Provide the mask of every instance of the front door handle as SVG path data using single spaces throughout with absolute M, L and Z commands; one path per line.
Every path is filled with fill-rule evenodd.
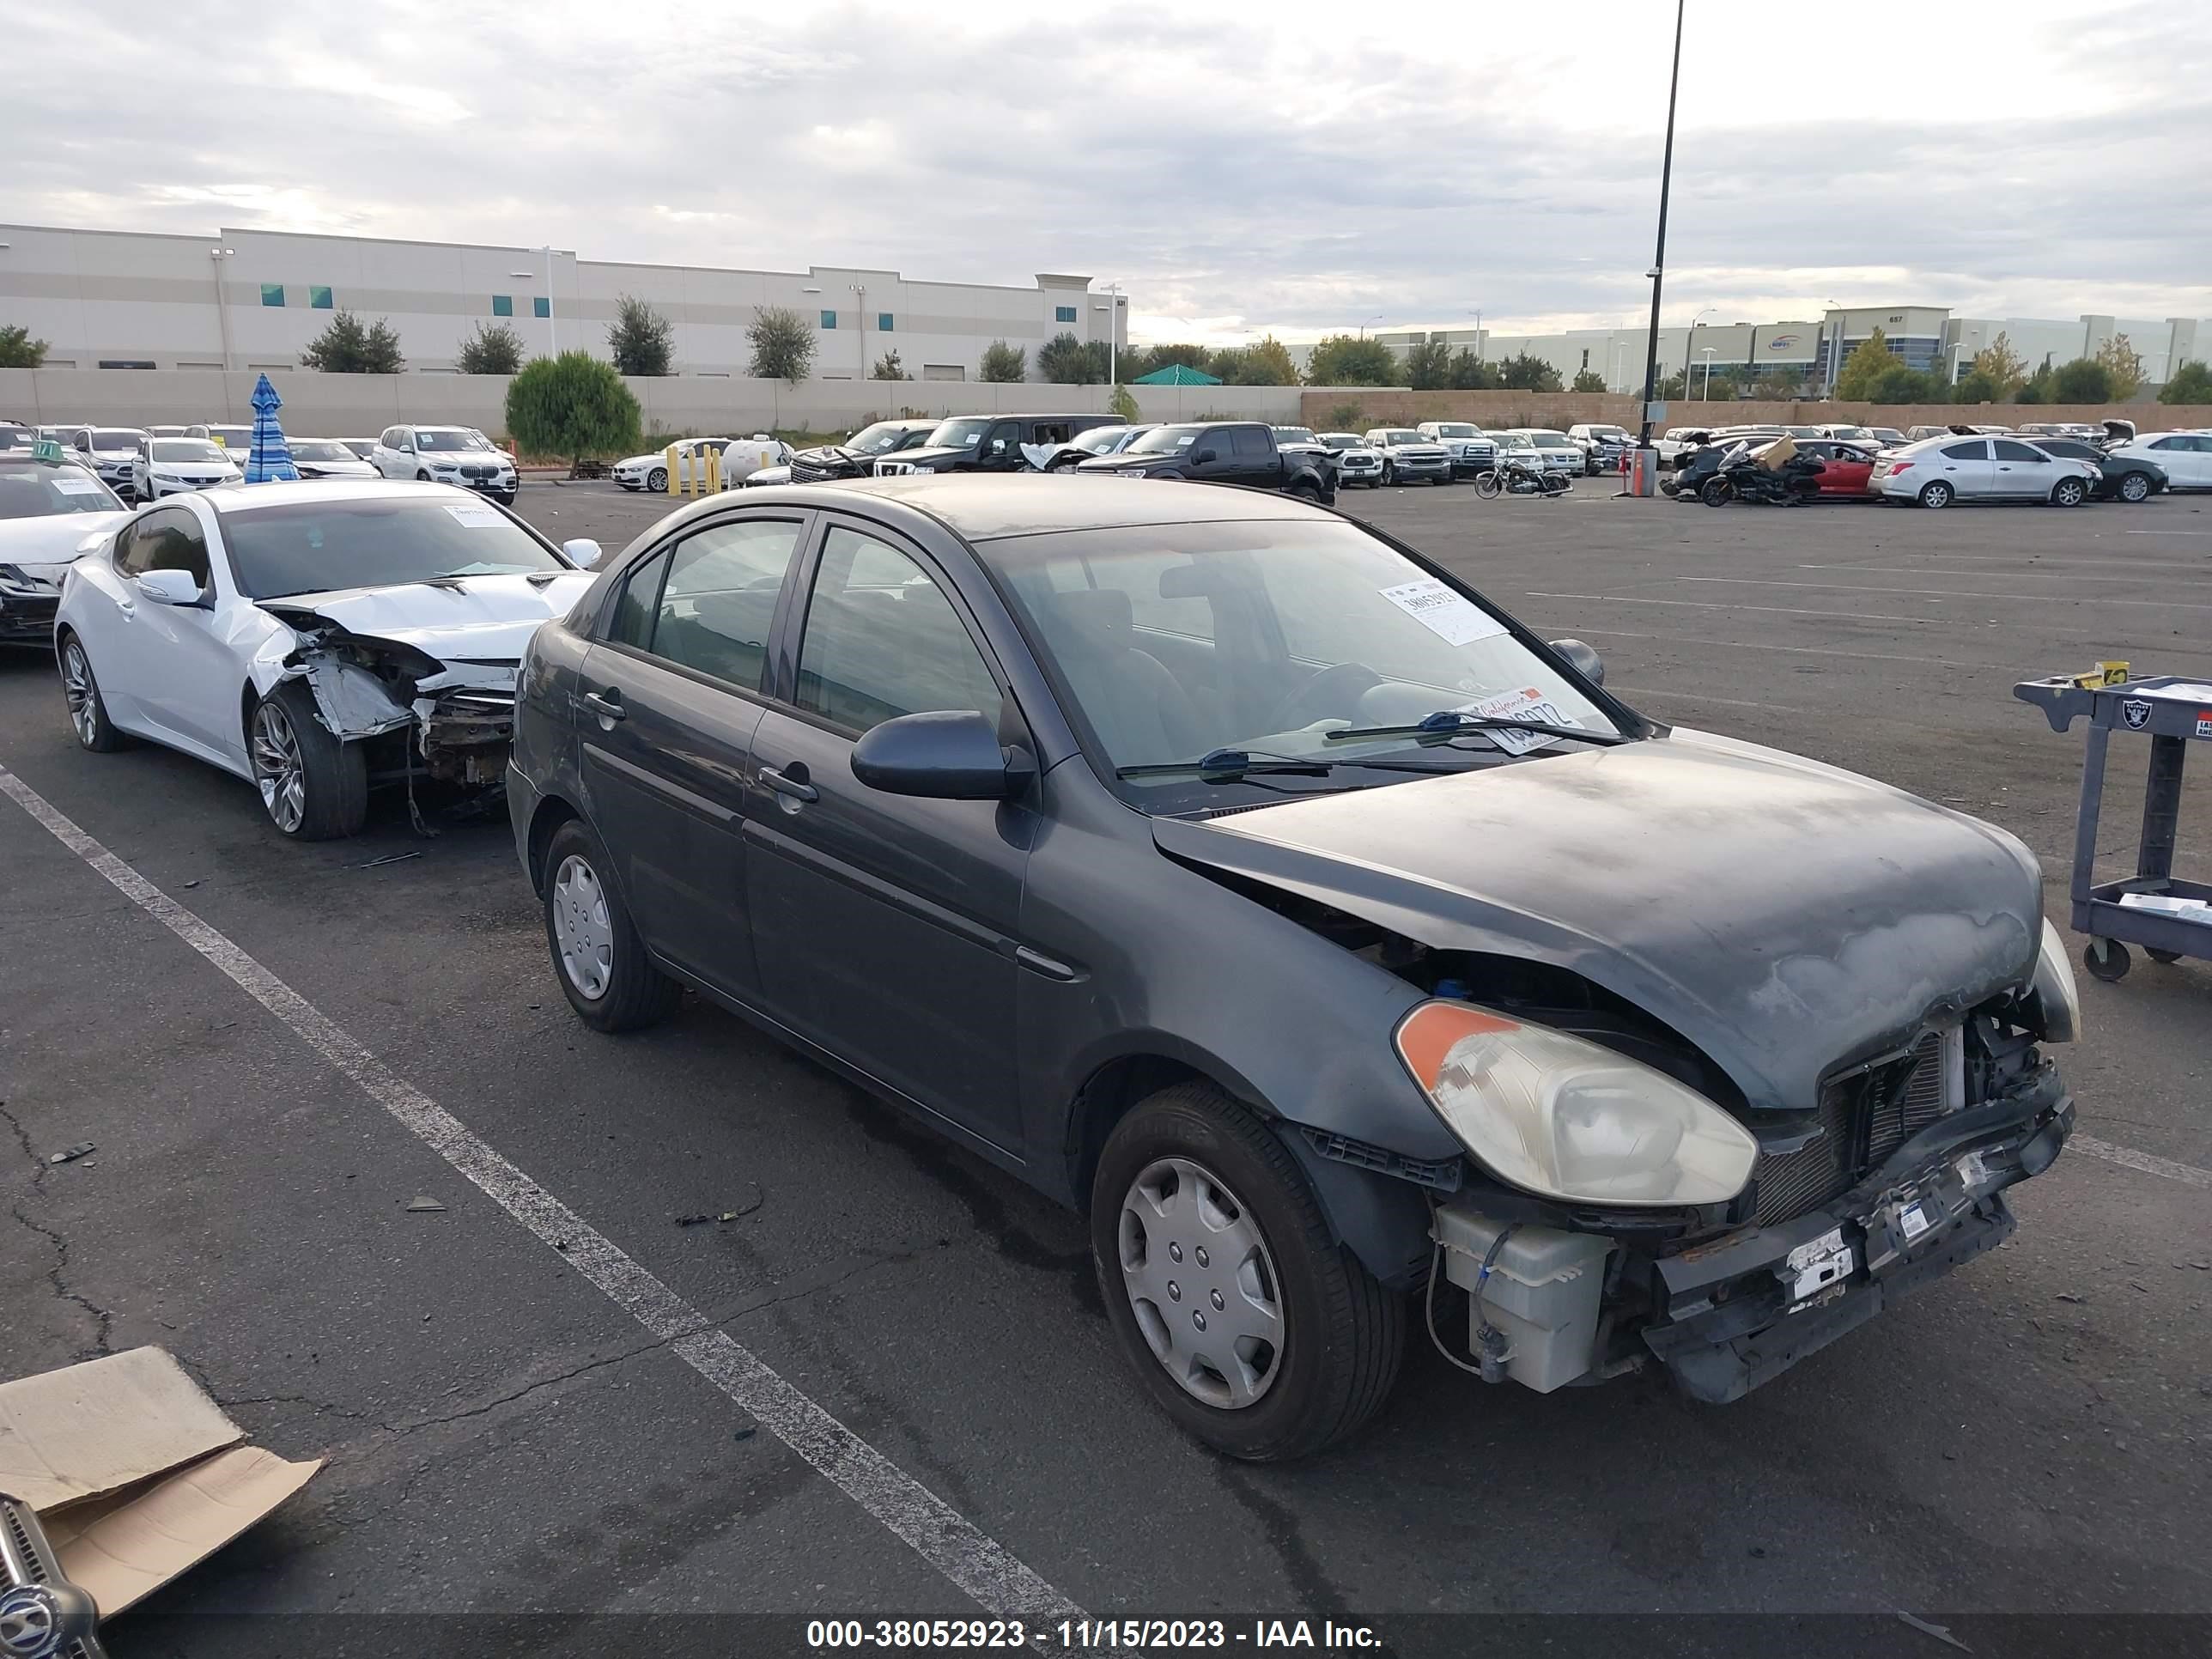
M 609 692 L 604 696 L 596 692 L 585 692 L 582 700 L 604 720 L 611 721 L 620 720 L 626 718 L 626 710 L 621 702 L 618 691 L 610 688 Z
M 801 775 L 790 775 L 773 767 L 763 766 L 758 775 L 762 782 L 773 792 L 798 802 L 812 802 L 818 799 L 818 791 L 804 779 L 804 767 L 794 768 Z

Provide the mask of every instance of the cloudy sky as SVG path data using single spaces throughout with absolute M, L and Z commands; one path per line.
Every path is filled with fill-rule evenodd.
M 1647 307 L 1672 10 L 1662 0 L 1575 0 L 1550 4 L 1177 6 L 755 5 L 326 3 L 192 14 L 141 0 L 17 8 L 10 15 L 9 165 L 0 174 L 0 221 L 207 234 L 221 225 L 561 246 L 590 258 L 775 268 L 860 264 L 933 279 L 1023 283 L 1040 270 L 1122 281 L 1139 338 L 1306 337 L 1355 324 L 1545 329 L 1629 323 Z M 2203 0 L 1923 0 L 1913 6 L 1771 7 L 1688 0 L 1665 320 L 1802 318 L 1826 304 L 1936 303 L 1979 316 L 2212 316 L 2212 4 Z

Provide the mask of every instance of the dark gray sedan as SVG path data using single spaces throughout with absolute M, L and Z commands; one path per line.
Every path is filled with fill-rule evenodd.
M 1375 530 L 1283 497 L 1139 481 L 948 476 L 744 491 L 673 513 L 613 560 L 569 616 L 538 631 L 521 673 L 509 796 L 520 855 L 544 902 L 555 974 L 584 1022 L 615 1032 L 668 1016 L 690 986 L 1087 1215 L 1109 1322 L 1154 1400 L 1212 1447 L 1249 1459 L 1309 1454 L 1357 1428 L 1389 1392 L 1411 1323 L 1471 1373 L 1544 1391 L 1656 1365 L 1700 1400 L 1733 1400 L 2011 1232 L 2004 1188 L 2051 1166 L 2074 1111 L 2044 1048 L 2075 1034 L 2075 988 L 2022 844 L 1976 819 L 1826 765 L 1645 719 L 1607 693 L 1589 647 L 1542 641 L 1454 578 Z

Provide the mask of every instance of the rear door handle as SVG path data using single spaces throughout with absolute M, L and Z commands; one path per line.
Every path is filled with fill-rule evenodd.
M 791 777 L 775 768 L 764 766 L 759 771 L 760 781 L 775 793 L 800 802 L 812 802 L 818 799 L 818 790 L 802 779 Z
M 585 692 L 582 700 L 602 718 L 610 720 L 619 720 L 626 718 L 626 710 L 621 702 L 618 691 L 610 687 L 609 692 L 604 696 L 596 692 Z

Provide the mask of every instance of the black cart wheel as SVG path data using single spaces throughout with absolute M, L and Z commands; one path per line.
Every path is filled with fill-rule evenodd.
M 2183 953 L 2154 947 L 2145 946 L 2146 953 L 2153 961 L 2166 964 L 2171 964 L 2182 959 Z
M 2112 939 L 2093 939 L 2083 952 L 2084 965 L 2094 978 L 2108 982 L 2115 982 L 2125 977 L 2130 965 L 2130 954 L 2123 945 Z

